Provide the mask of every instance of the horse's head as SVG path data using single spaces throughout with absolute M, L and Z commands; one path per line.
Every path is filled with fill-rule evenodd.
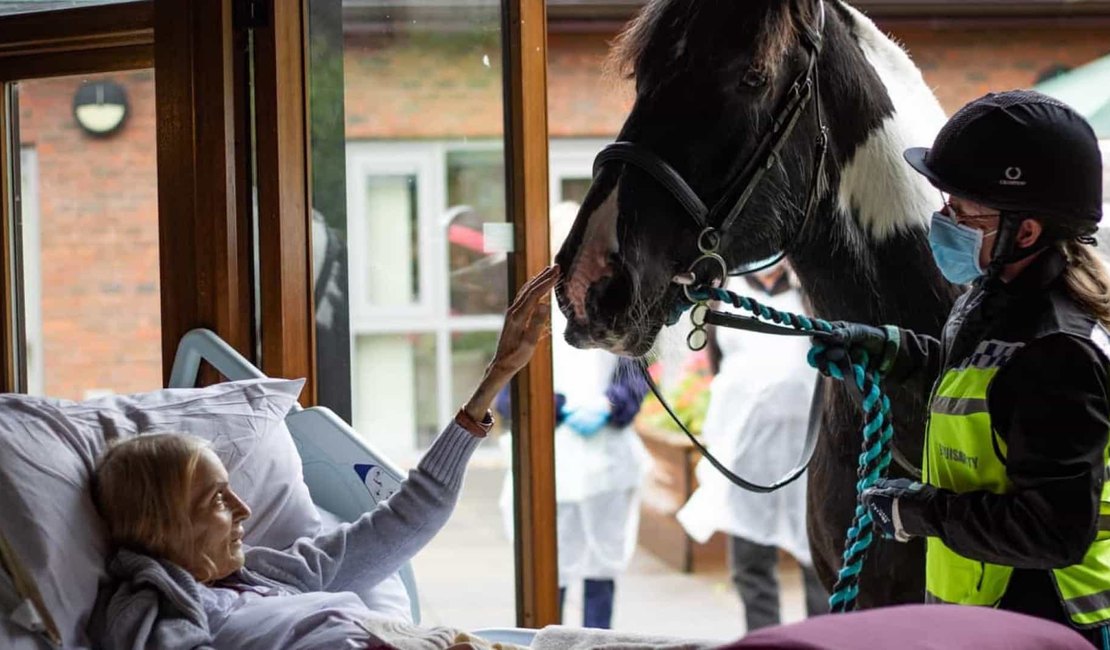
M 709 222 L 719 225 L 747 187 L 745 179 L 757 172 L 748 163 L 770 161 L 753 189 L 740 214 L 720 238 L 718 251 L 731 268 L 766 258 L 791 244 L 801 226 L 818 156 L 816 102 L 797 101 L 798 120 L 773 158 L 759 154 L 792 98 L 791 87 L 806 80 L 811 60 L 817 56 L 814 37 L 824 11 L 816 0 L 652 0 L 619 40 L 613 54 L 636 79 L 636 100 L 618 138 L 670 166 L 710 211 Z M 582 347 L 596 346 L 632 356 L 646 353 L 682 293 L 672 280 L 699 257 L 698 239 L 702 229 L 676 191 L 667 189 L 660 176 L 625 156 L 600 163 L 574 226 L 556 259 L 566 275 L 557 292 L 559 305 L 568 318 L 567 341 Z M 697 269 L 699 280 L 721 272 L 712 262 Z

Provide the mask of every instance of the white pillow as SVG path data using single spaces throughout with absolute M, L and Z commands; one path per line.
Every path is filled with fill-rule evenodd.
M 138 434 L 161 432 L 189 433 L 208 440 L 228 471 L 232 489 L 252 508 L 252 516 L 244 522 L 244 542 L 250 545 L 285 549 L 301 536 L 313 535 L 319 530 L 321 521 L 304 482 L 301 459 L 284 420 L 303 387 L 304 380 L 262 379 L 223 383 L 201 389 L 171 389 L 131 395 L 112 396 L 63 405 L 62 410 L 66 417 L 99 433 L 98 439 L 124 438 Z
M 60 631 L 64 647 L 88 645 L 85 628 L 109 551 L 103 525 L 90 498 L 89 479 L 107 440 L 139 434 L 170 431 L 189 433 L 208 439 L 230 472 L 232 486 L 257 513 L 244 523 L 247 543 L 285 549 L 299 536 L 315 534 L 321 522 L 302 479 L 300 460 L 283 420 L 303 386 L 302 380 L 261 379 L 219 384 L 200 389 L 170 389 L 141 394 L 100 398 L 80 403 L 18 395 L 0 395 L 0 503 L 3 531 L 24 568 L 33 576 Z

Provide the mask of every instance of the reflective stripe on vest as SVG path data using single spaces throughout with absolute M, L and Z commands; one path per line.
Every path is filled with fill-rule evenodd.
M 987 412 L 987 400 L 978 398 L 964 398 L 942 397 L 937 396 L 932 403 L 932 413 L 948 415 L 970 415 L 976 413 L 983 413 Z
M 1019 346 L 995 341 L 982 342 L 966 364 L 946 371 L 938 384 L 931 404 L 923 464 L 925 481 L 931 485 L 959 492 L 983 490 L 1001 494 L 1011 489 L 1004 462 L 1006 443 L 993 435 L 986 393 L 999 369 Z M 1012 567 L 982 562 L 961 556 L 934 536 L 926 539 L 926 602 L 995 606 L 1005 593 L 1013 571 Z M 1099 534 L 1080 563 L 1052 572 L 1065 609 L 1075 625 L 1090 626 L 1110 620 L 1110 482 L 1104 482 L 1100 507 Z M 1110 452 L 1109 448 L 1104 454 L 1104 463 L 1110 472 Z

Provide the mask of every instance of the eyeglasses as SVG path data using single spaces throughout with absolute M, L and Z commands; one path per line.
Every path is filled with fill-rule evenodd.
M 952 204 L 950 195 L 942 192 L 941 196 L 944 206 L 941 213 L 952 218 L 958 224 L 977 228 L 986 227 L 994 224 L 991 222 L 1001 216 L 999 212 L 967 214 L 960 211 L 957 207 Z

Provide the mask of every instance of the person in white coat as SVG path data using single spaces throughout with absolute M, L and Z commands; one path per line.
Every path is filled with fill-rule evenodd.
M 764 485 L 779 479 L 797 463 L 803 448 L 816 374 L 805 362 L 810 341 L 802 337 L 769 336 L 725 328 L 710 330 L 721 360 L 710 388 L 710 400 L 703 426 L 703 436 L 711 452 L 733 472 Z M 703 544 L 718 530 L 728 535 L 730 570 L 745 611 L 748 631 L 781 623 L 777 569 L 779 548 L 791 554 L 802 568 L 807 614 L 812 615 L 827 612 L 827 596 L 813 571 L 805 524 L 806 476 L 777 491 L 765 494 L 750 492 L 732 484 L 703 459 L 695 470 L 700 486 L 676 516 L 689 535 Z M 804 314 L 801 294 L 784 262 L 760 274 L 730 280 L 729 289 L 748 294 L 775 309 Z
M 636 546 L 639 521 L 639 492 L 649 464 L 648 454 L 631 424 L 648 389 L 631 361 L 598 349 L 580 350 L 565 342 L 566 317 L 554 306 L 552 316 L 553 383 L 556 405 L 555 454 L 560 612 L 568 585 L 583 583 L 583 627 L 607 629 L 611 627 L 616 577 L 626 569 Z M 571 228 L 578 206 L 570 201 L 556 206 L 551 215 L 551 249 L 556 250 Z M 511 477 L 507 475 L 500 504 L 508 532 L 512 529 Z M 498 398 L 497 408 L 505 418 L 509 409 L 507 391 Z

